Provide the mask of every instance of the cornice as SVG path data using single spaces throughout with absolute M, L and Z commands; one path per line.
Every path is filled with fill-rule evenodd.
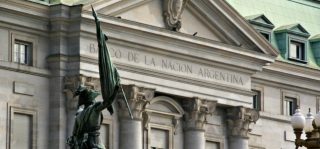
M 252 76 L 252 82 L 255 83 L 268 85 L 295 91 L 307 93 L 315 95 L 319 95 L 320 87 L 320 70 L 315 68 L 312 68 L 295 64 L 290 63 L 278 60 L 276 60 L 276 62 L 271 64 L 271 65 L 264 67 L 263 71 L 259 72 Z
M 36 34 L 37 34 L 44 36 L 48 36 L 43 32 L 47 32 L 49 28 L 48 27 L 49 20 L 48 16 L 49 12 L 49 7 L 45 6 L 40 6 L 37 4 L 33 4 L 29 2 L 23 1 L 3 1 L 5 2 L 0 2 L 0 14 L 1 12 L 0 20 L 1 26 L 6 28 L 19 30 L 25 32 L 30 32 Z
M 264 67 L 264 69 L 281 73 L 297 77 L 300 77 L 305 79 L 308 80 L 320 81 L 320 69 L 318 69 L 310 67 L 302 66 L 286 62 L 280 61 L 281 60 L 276 60 L 275 62 L 268 66 Z
M 249 22 L 254 25 L 261 26 L 267 28 L 271 30 L 275 27 L 273 23 L 263 14 L 259 14 L 257 15 L 245 16 L 245 19 Z M 255 20 L 259 18 L 264 20 L 264 23 L 257 21 Z
M 0 17 L 0 21 L 11 26 L 10 28 L 17 27 L 21 27 L 23 31 L 27 30 L 27 31 L 31 29 L 35 31 L 43 31 L 41 32 L 56 31 L 53 29 L 65 29 L 66 32 L 78 28 L 71 26 L 76 24 L 80 24 L 81 18 L 80 20 L 81 10 L 81 5 L 69 6 L 63 5 L 61 4 L 57 5 L 47 6 L 26 1 L 7 1 L 3 2 L 0 2 L 0 13 L 2 14 L 3 18 Z
M 272 47 L 273 46 L 262 37 L 263 36 L 258 35 L 258 34 L 252 26 L 248 23 L 246 21 L 236 10 L 225 1 L 219 0 L 215 0 L 217 1 L 210 1 L 210 3 L 220 10 L 231 22 L 235 25 L 254 43 L 264 52 L 273 56 L 275 56 L 279 55 L 279 51 Z
M 89 5 L 90 4 L 86 4 L 83 6 L 83 10 L 91 10 L 91 5 L 93 5 L 94 9 L 98 12 L 102 12 L 102 13 L 110 15 L 115 16 L 128 10 L 134 8 L 132 7 L 137 7 L 142 6 L 142 5 L 151 1 L 153 0 L 146 0 L 122 1 L 107 1 L 109 2 L 103 1 L 101 1 L 97 0 L 99 1 L 94 1 Z
M 212 9 L 205 4 L 201 1 L 192 1 L 192 0 L 188 2 L 187 8 L 197 16 L 197 18 L 201 19 L 202 21 L 208 23 L 206 24 L 222 41 L 224 43 L 236 46 L 241 46 L 241 44 L 237 39 L 237 37 L 235 37 L 227 31 L 229 30 L 224 26 L 220 24 L 216 21 L 217 19 L 211 16 L 213 15 L 210 14 L 215 14 Z
M 274 33 L 277 34 L 285 33 L 298 36 L 303 37 L 303 38 L 308 39 L 308 36 L 309 38 L 310 34 L 303 33 L 290 30 L 286 29 L 278 31 L 275 30 Z
M 261 119 L 273 120 L 274 121 L 286 123 L 290 124 L 291 122 L 291 117 L 282 115 L 274 114 L 269 113 L 261 111 L 260 114 Z
M 274 28 L 274 25 L 266 24 L 262 23 L 252 20 L 248 20 L 248 22 L 252 24 L 257 26 L 261 26 L 267 28 L 271 30 Z
M 70 56 L 62 54 L 52 54 L 54 55 L 49 55 L 47 58 L 47 62 L 71 62 L 78 61 L 80 60 L 79 56 L 76 55 Z
M 42 5 L 34 3 L 35 2 L 24 1 L 14 0 L 10 1 L 6 0 L 8 1 L 1 1 L 0 4 L 0 9 L 4 10 L 8 12 L 13 12 L 16 14 L 27 16 L 39 19 L 48 19 L 49 15 L 49 6 Z
M 45 30 L 44 30 L 33 28 L 28 27 L 19 25 L 6 22 L 1 22 L 1 19 L 0 21 L 0 28 L 5 28 L 11 30 L 22 31 L 20 32 L 28 33 L 41 36 L 46 37 L 50 36 L 49 35 L 47 31 Z
M 48 27 L 49 19 L 47 18 L 42 18 L 42 16 L 33 15 L 26 13 L 4 8 L 0 8 L 0 12 L 1 14 L 0 19 L 1 17 L 0 22 L 1 22 L 9 24 L 16 26 L 20 26 L 25 28 L 29 28 L 34 30 L 43 31 L 48 31 Z
M 23 73 L 37 76 L 44 77 L 50 77 L 51 74 L 49 70 L 45 69 L 38 68 L 24 65 L 21 65 L 16 63 L 4 61 L 0 61 L 0 70 L 6 70 L 10 71 Z
M 274 30 L 274 33 L 286 33 L 295 35 L 300 36 L 307 38 L 310 36 L 310 35 L 302 25 L 298 24 L 291 24 L 287 25 L 281 26 Z M 298 28 L 300 30 L 299 32 L 295 30 L 294 29 L 294 28 Z
M 266 77 L 261 76 L 263 77 L 258 77 L 252 78 L 252 83 L 254 84 L 270 86 L 287 90 L 289 90 L 303 93 L 307 93 L 307 94 L 319 96 L 320 94 L 317 86 L 312 88 L 310 87 L 303 87 L 299 84 L 294 85 L 287 82 L 282 82 L 274 80 L 266 79 Z M 284 79 L 283 77 L 282 79 Z

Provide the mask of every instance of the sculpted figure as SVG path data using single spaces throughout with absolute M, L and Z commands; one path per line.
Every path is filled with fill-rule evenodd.
M 111 60 L 110 54 L 107 47 L 106 42 L 108 38 L 102 31 L 100 25 L 97 15 L 92 7 L 92 12 L 95 20 L 98 45 L 99 49 L 98 55 L 99 69 L 100 83 L 103 102 L 96 102 L 95 98 L 100 94 L 96 91 L 83 86 L 79 87 L 74 94 L 74 96 L 79 96 L 78 103 L 78 110 L 75 120 L 74 128 L 72 136 L 68 138 L 67 142 L 72 149 L 104 149 L 105 147 L 101 143 L 99 136 L 100 135 L 99 130 L 103 119 L 102 110 L 106 108 L 112 116 L 114 111 L 112 105 L 119 90 L 121 88 L 124 97 L 125 97 L 123 90 L 120 84 L 120 77 L 116 68 L 113 64 Z M 129 114 L 132 119 L 133 117 L 126 98 L 124 98 Z M 79 109 L 81 106 L 85 107 L 83 109 Z
M 69 137 L 67 142 L 71 148 L 72 149 L 105 149 L 104 145 L 102 144 L 101 143 L 99 136 L 100 135 L 99 130 L 101 126 L 103 118 L 102 111 L 104 109 L 110 104 L 105 100 L 102 102 L 96 102 L 95 98 L 100 94 L 96 91 L 88 88 L 84 86 L 79 86 L 79 87 L 74 94 L 74 96 L 79 96 L 78 105 L 78 109 L 79 109 L 76 114 L 73 132 L 71 137 Z M 115 94 L 112 96 L 116 96 L 116 92 Z
M 182 24 L 181 23 L 181 16 L 183 11 L 186 6 L 186 5 L 189 0 L 164 0 L 164 17 L 167 28 L 174 31 L 179 31 L 179 28 L 180 30 Z

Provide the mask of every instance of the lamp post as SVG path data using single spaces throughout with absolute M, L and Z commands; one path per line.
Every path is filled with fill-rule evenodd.
M 308 148 L 309 149 L 320 149 L 320 111 L 314 118 L 310 111 L 310 107 L 306 118 L 304 117 L 299 108 L 297 109 L 296 109 L 295 113 L 291 118 L 292 127 L 293 127 L 295 135 L 296 135 L 295 146 L 296 144 L 296 149 L 303 146 Z M 301 135 L 304 129 L 307 139 L 305 140 L 301 139 Z

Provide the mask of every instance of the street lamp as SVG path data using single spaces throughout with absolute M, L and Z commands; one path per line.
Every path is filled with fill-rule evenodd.
M 304 117 L 299 108 L 297 109 L 296 109 L 295 113 L 291 118 L 292 127 L 293 127 L 295 135 L 296 135 L 295 146 L 296 144 L 296 149 L 303 146 L 308 148 L 309 149 L 320 149 L 320 111 L 314 118 L 310 111 L 310 107 L 306 118 Z M 307 139 L 305 140 L 301 139 L 301 135 L 303 131 L 304 128 L 304 132 L 305 131 Z

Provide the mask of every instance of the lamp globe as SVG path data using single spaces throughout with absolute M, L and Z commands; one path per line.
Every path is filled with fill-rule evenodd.
M 306 121 L 304 116 L 302 114 L 300 110 L 301 109 L 297 109 L 296 108 L 295 113 L 291 118 L 291 122 L 293 129 L 303 129 L 305 125 L 305 121 Z

